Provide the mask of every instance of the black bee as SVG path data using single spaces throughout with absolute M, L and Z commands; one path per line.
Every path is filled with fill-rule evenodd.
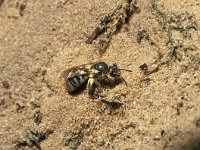
M 104 62 L 94 62 L 96 63 L 92 63 L 78 66 L 65 70 L 62 74 L 62 76 L 65 80 L 65 85 L 68 92 L 68 93 L 72 94 L 76 92 L 87 82 L 88 94 L 93 97 L 94 96 L 95 88 L 99 88 L 101 83 L 112 84 L 113 84 L 117 81 L 121 81 L 120 80 L 124 81 L 127 86 L 126 80 L 125 82 L 124 78 L 121 75 L 121 74 L 120 70 L 125 70 L 131 72 L 130 70 L 122 69 L 119 69 L 117 65 L 115 64 L 114 64 L 110 66 Z

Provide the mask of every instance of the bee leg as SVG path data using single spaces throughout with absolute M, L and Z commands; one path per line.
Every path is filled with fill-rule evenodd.
M 107 82 L 105 83 L 111 86 L 113 86 L 116 80 L 116 79 L 109 76 L 105 76 L 105 80 L 103 81 Z
M 88 90 L 88 93 L 91 98 L 95 98 L 95 99 L 100 97 L 99 93 L 103 92 L 102 91 L 102 88 L 101 90 L 99 82 L 92 77 L 90 78 L 89 78 L 87 86 Z
M 103 96 L 99 94 L 102 93 L 103 90 L 102 89 L 99 82 L 96 80 L 95 83 L 96 91 L 95 92 L 95 96 L 99 98 L 100 97 L 101 97 Z
M 97 93 L 102 93 L 102 89 L 100 88 L 100 84 L 97 82 L 95 82 L 96 88 Z
M 92 77 L 90 77 L 88 81 L 87 87 L 89 96 L 93 98 L 94 98 L 95 86 L 95 79 Z

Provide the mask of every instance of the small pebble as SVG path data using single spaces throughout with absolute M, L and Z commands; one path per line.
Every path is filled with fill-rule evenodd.
M 3 83 L 2 84 L 4 88 L 8 89 L 10 86 L 9 82 L 5 80 L 1 82 Z

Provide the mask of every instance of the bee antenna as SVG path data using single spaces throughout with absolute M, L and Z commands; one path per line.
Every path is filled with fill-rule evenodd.
M 120 69 L 118 70 L 123 70 L 128 72 L 132 72 L 132 70 L 126 69 Z
M 127 83 L 125 79 L 121 76 L 121 78 L 127 87 Z

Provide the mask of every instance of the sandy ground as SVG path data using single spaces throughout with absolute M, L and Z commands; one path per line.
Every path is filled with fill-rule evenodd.
M 198 26 L 200 22 L 200 2 L 193 0 L 181 0 L 137 1 L 138 10 L 130 16 L 129 21 L 123 24 L 120 30 L 113 35 L 108 46 L 103 54 L 99 55 L 98 38 L 93 44 L 86 44 L 87 40 L 104 17 L 111 13 L 126 1 L 110 0 L 46 0 L 42 1 L 34 0 L 0 0 L 0 130 L 0 150 L 21 149 L 42 149 L 46 150 L 65 149 L 78 149 L 82 150 L 95 149 L 102 150 L 106 149 L 135 150 L 176 150 L 180 149 L 191 150 L 200 149 L 200 51 L 200 35 Z M 108 103 L 104 103 L 99 99 L 93 100 L 89 98 L 86 90 L 75 96 L 67 94 L 63 85 L 64 81 L 60 76 L 63 70 L 86 63 L 95 62 L 101 60 L 109 64 L 116 63 L 122 68 L 131 69 L 132 72 L 122 72 L 122 76 L 126 79 L 128 86 L 122 83 L 112 88 L 107 87 L 103 88 L 103 92 L 107 97 Z M 145 63 L 148 67 L 148 71 L 141 70 L 140 66 Z

